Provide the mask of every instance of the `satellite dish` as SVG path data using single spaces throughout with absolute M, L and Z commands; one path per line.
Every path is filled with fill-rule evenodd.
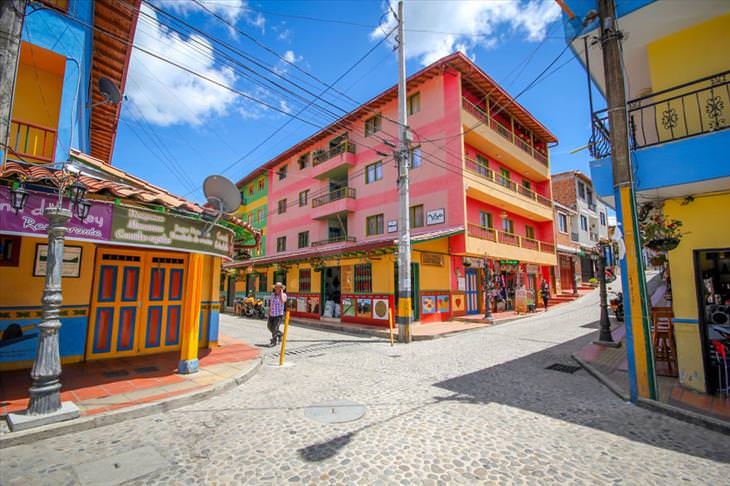
M 109 78 L 105 77 L 101 77 L 99 80 L 99 88 L 100 92 L 105 99 L 107 103 L 115 105 L 119 104 L 122 98 L 121 94 L 118 88 Z
M 203 184 L 204 193 L 209 203 L 220 212 L 229 214 L 236 211 L 239 207 L 241 203 L 241 196 L 238 189 L 233 182 L 223 176 L 217 175 L 211 175 L 206 178 Z

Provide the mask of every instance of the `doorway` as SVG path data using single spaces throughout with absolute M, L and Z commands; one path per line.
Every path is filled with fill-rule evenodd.
M 321 315 L 327 317 L 334 317 L 334 304 L 342 304 L 341 303 L 341 274 L 339 265 L 332 267 L 326 267 L 322 274 L 322 283 L 321 300 L 322 304 L 321 309 Z M 331 301 L 333 304 L 329 304 Z
M 560 255 L 559 260 L 560 282 L 561 292 L 572 292 L 573 288 L 573 271 L 572 258 Z
M 465 291 L 466 297 L 466 314 L 470 315 L 479 314 L 479 299 L 478 276 L 477 268 L 466 268 L 465 273 L 466 287 Z

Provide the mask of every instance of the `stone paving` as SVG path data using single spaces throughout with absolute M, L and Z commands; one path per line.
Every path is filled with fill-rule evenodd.
M 163 458 L 152 468 L 150 459 L 137 476 L 109 471 L 107 484 L 119 484 L 115 477 L 129 479 L 126 484 L 542 484 L 728 484 L 730 473 L 730 437 L 624 403 L 582 370 L 570 374 L 544 369 L 552 363 L 573 364 L 569 356 L 596 335 L 597 292 L 539 316 L 437 340 L 392 347 L 383 339 L 342 335 L 294 327 L 290 329 L 287 360 L 295 365 L 281 369 L 265 365 L 258 375 L 239 388 L 197 404 L 169 412 L 0 451 L 0 485 L 75 484 L 95 470 L 102 477 L 111 461 L 101 460 L 152 448 Z M 349 423 L 326 424 L 305 418 L 304 407 L 332 400 L 345 400 L 366 405 L 365 417 Z M 223 332 L 257 345 L 268 341 L 264 322 L 224 317 Z M 268 363 L 275 363 L 277 349 L 265 349 Z

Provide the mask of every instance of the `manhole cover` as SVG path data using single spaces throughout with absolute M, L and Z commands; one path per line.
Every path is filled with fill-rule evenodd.
M 304 415 L 313 420 L 324 423 L 340 423 L 354 421 L 363 417 L 365 413 L 365 406 L 353 402 L 336 400 L 321 403 L 304 408 Z
M 572 374 L 581 369 L 581 367 L 579 366 L 570 365 L 555 363 L 546 367 L 545 369 L 567 373 Z
M 89 462 L 72 466 L 82 486 L 104 486 L 115 485 L 135 479 L 169 466 L 168 461 L 149 445 L 129 451 L 118 453 L 112 456 Z

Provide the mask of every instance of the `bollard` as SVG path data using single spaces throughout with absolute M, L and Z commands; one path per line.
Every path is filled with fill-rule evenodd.
M 285 315 L 284 330 L 283 332 L 281 346 L 279 362 L 279 366 L 283 366 L 284 362 L 284 358 L 286 345 L 287 334 L 290 315 L 290 311 L 287 310 Z
M 389 324 L 390 338 L 390 342 L 391 346 L 394 346 L 394 333 L 393 310 L 391 306 L 389 309 Z

